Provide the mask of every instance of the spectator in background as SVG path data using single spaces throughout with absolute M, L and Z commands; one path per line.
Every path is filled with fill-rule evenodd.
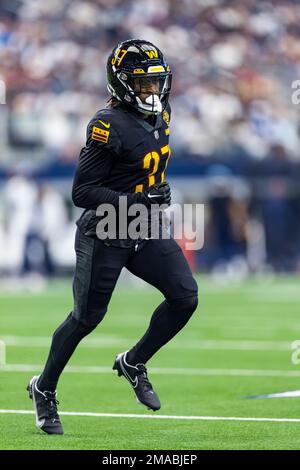
M 247 192 L 238 188 L 238 193 L 232 180 L 232 176 L 228 168 L 222 165 L 215 165 L 210 168 L 208 176 L 209 193 L 208 204 L 208 219 L 206 225 L 206 233 L 205 238 L 207 257 L 207 262 L 210 267 L 226 266 L 236 259 L 241 258 L 246 262 L 247 250 L 246 223 L 249 217 L 248 211 Z
M 293 173 L 294 168 L 289 159 L 284 147 L 281 145 L 273 145 L 267 159 L 260 163 L 257 173 L 262 177 L 267 177 L 267 183 L 262 187 L 258 188 L 257 196 L 259 197 L 259 202 L 263 223 L 265 228 L 265 232 L 267 255 L 267 261 L 274 270 L 290 271 L 295 269 L 297 247 L 297 243 L 299 239 L 299 218 L 300 214 L 299 201 L 299 195 L 295 194 L 290 183 Z
M 68 224 L 67 211 L 61 195 L 52 186 L 44 185 L 38 186 L 34 180 L 21 176 L 13 176 L 8 181 L 4 189 L 5 210 L 5 225 L 6 229 L 2 235 L 5 248 L 5 264 L 9 271 L 23 276 L 33 272 L 43 275 L 54 275 L 54 267 L 51 255 L 51 245 L 63 241 Z
M 100 0 L 66 0 L 59 2 L 41 2 L 34 0 L 28 2 L 5 2 L 0 11 L 0 74 L 8 86 L 7 100 L 10 117 L 9 124 L 12 145 L 33 143 L 43 148 L 47 158 L 48 151 L 83 141 L 82 129 L 93 109 L 95 101 L 102 102 L 106 95 L 105 77 L 103 73 L 104 60 L 112 44 L 125 38 L 142 36 L 159 44 L 170 58 L 177 77 L 173 101 L 173 108 L 176 120 L 172 137 L 176 147 L 189 154 L 210 158 L 220 152 L 230 155 L 237 141 L 241 150 L 255 159 L 266 158 L 275 135 L 293 158 L 299 158 L 299 117 L 296 109 L 290 103 L 290 87 L 300 68 L 300 33 L 298 25 L 300 4 L 292 0 L 269 0 L 265 2 L 226 0 L 203 2 L 184 0 L 145 0 L 135 1 L 114 0 L 107 3 Z M 243 124 L 237 130 L 237 119 Z

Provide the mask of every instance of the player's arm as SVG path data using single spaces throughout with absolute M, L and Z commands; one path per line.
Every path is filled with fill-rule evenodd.
M 76 206 L 88 209 L 95 209 L 102 203 L 110 203 L 114 205 L 118 205 L 118 200 L 120 193 L 103 186 L 103 182 L 110 172 L 113 160 L 113 154 L 104 149 L 99 149 L 88 146 L 82 150 L 77 168 L 74 179 L 72 193 L 72 200 Z
M 121 151 L 121 141 L 116 131 L 109 126 L 108 130 L 98 119 L 90 121 L 87 131 L 87 140 L 86 145 L 81 152 L 73 183 L 72 196 L 73 201 L 76 206 L 88 209 L 96 209 L 101 203 L 110 203 L 117 207 L 119 201 L 119 197 L 123 194 L 108 188 L 103 184 L 109 175 L 113 166 Z

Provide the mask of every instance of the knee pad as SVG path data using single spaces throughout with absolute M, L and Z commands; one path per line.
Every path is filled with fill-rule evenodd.
M 102 320 L 105 315 L 107 308 L 103 308 L 96 311 L 87 311 L 83 317 L 83 315 L 78 318 L 75 311 L 72 315 L 73 320 L 77 322 L 77 328 L 82 330 L 83 329 L 89 330 L 92 331 Z
M 175 299 L 170 303 L 175 311 L 177 313 L 181 315 L 187 315 L 189 316 L 193 314 L 193 313 L 196 309 L 198 305 L 198 298 L 197 294 L 195 295 L 179 299 Z
M 184 299 L 188 298 L 197 297 L 198 293 L 198 288 L 195 278 L 190 274 L 183 274 L 174 276 L 170 279 L 170 283 L 168 287 L 168 291 L 166 297 L 167 301 L 172 303 L 178 299 Z
M 193 295 L 195 296 L 188 297 L 184 300 L 186 300 L 186 310 L 192 314 L 197 308 L 198 304 L 198 295 Z
M 87 324 L 81 320 L 74 317 L 72 313 L 71 318 L 73 333 L 74 334 L 80 337 L 83 337 L 89 334 L 96 326 L 89 324 Z

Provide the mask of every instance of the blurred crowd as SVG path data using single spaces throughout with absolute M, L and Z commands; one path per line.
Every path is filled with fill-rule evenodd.
M 174 0 L 54 0 L 43 2 L 36 0 L 2 0 L 0 6 L 0 76 L 7 85 L 7 99 L 9 119 L 8 142 L 16 146 L 25 145 L 35 148 L 42 146 L 49 150 L 48 155 L 64 154 L 65 159 L 77 159 L 76 149 L 82 145 L 86 123 L 97 108 L 105 106 L 107 98 L 105 68 L 107 57 L 111 50 L 118 42 L 131 37 L 144 38 L 154 42 L 164 51 L 174 74 L 172 101 L 174 120 L 172 132 L 172 141 L 178 155 L 186 153 L 208 157 L 217 153 L 229 159 L 235 154 L 261 159 L 267 156 L 272 144 L 282 144 L 291 159 L 299 160 L 299 111 L 296 105 L 291 106 L 292 82 L 300 76 L 300 3 L 296 0 Z M 0 161 L 6 160 L 2 152 Z
M 0 105 L 0 173 L 14 175 L 20 173 L 38 177 L 57 176 L 72 176 L 79 152 L 84 143 L 86 124 L 97 109 L 104 107 L 108 98 L 106 87 L 106 60 L 113 47 L 119 42 L 132 37 L 150 40 L 165 53 L 174 75 L 171 101 L 173 120 L 171 136 L 172 156 L 169 166 L 178 164 L 182 177 L 189 167 L 195 172 L 204 161 L 206 178 L 212 175 L 211 164 L 227 165 L 232 174 L 242 174 L 248 182 L 250 196 L 245 202 L 227 206 L 210 201 L 210 234 L 228 241 L 227 229 L 232 219 L 245 221 L 243 229 L 239 231 L 240 249 L 244 249 L 247 225 L 252 213 L 263 223 L 266 251 L 273 249 L 276 260 L 271 261 L 275 268 L 285 266 L 280 260 L 289 256 L 295 269 L 300 250 L 300 239 L 294 234 L 293 251 L 277 254 L 289 233 L 297 234 L 299 217 L 300 137 L 299 105 L 292 103 L 292 82 L 300 77 L 300 2 L 295 0 L 51 0 L 44 2 L 37 0 L 0 0 L 0 79 L 6 84 L 6 105 Z M 272 224 L 282 221 L 281 235 L 274 238 Z M 261 177 L 273 178 L 269 186 L 257 181 Z M 216 249 L 203 263 L 209 265 L 217 254 Z

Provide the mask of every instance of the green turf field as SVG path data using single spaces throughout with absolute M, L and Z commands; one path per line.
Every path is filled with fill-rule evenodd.
M 300 389 L 300 365 L 293 365 L 291 343 L 300 339 L 300 280 L 295 278 L 271 280 L 261 279 L 245 281 L 241 284 L 221 284 L 207 278 L 198 278 L 200 298 L 198 310 L 183 331 L 148 363 L 149 377 L 160 397 L 162 404 L 161 410 L 154 414 L 136 403 L 132 390 L 124 378 L 119 378 L 111 369 L 115 354 L 130 348 L 145 330 L 152 312 L 162 297 L 151 287 L 120 284 L 113 297 L 105 320 L 77 349 L 60 381 L 59 388 L 60 411 L 84 414 L 62 416 L 65 434 L 61 436 L 47 436 L 34 426 L 34 415 L 16 412 L 32 411 L 32 403 L 28 398 L 25 388 L 32 375 L 38 373 L 46 358 L 52 332 L 68 313 L 71 306 L 71 282 L 55 282 L 43 292 L 34 294 L 27 292 L 0 292 L 0 336 L 7 344 L 6 366 L 0 367 L 0 449 L 161 449 L 300 449 L 300 398 L 285 398 L 250 400 L 244 396 Z M 234 418 L 249 418 L 249 420 L 225 420 L 221 417 Z M 267 418 L 283 419 L 268 422 Z M 96 413 L 89 417 L 83 413 Z

